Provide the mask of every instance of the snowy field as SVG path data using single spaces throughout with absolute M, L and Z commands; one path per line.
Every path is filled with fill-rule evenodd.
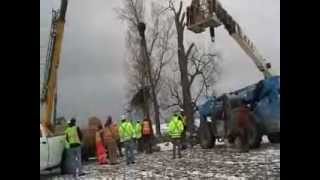
M 86 179 L 90 180 L 99 179 L 103 180 L 112 179 L 124 179 L 128 180 L 135 179 L 186 179 L 223 179 L 227 180 L 240 179 L 280 179 L 280 144 L 270 144 L 265 136 L 261 147 L 248 153 L 239 153 L 234 149 L 225 145 L 222 143 L 218 143 L 214 149 L 201 149 L 198 145 L 193 148 L 182 151 L 183 158 L 172 160 L 172 152 L 170 143 L 167 147 L 164 143 L 161 152 L 156 152 L 150 155 L 140 154 L 136 156 L 136 164 L 126 166 L 124 159 L 121 159 L 121 163 L 118 165 L 98 165 L 93 161 L 83 166 L 83 169 L 87 174 L 78 179 Z M 71 176 L 62 176 L 55 172 L 48 173 L 50 174 L 40 176 L 41 179 L 50 179 L 54 180 L 71 179 L 75 179 Z

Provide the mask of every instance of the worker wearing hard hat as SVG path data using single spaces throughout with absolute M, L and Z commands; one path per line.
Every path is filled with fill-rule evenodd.
M 173 159 L 175 159 L 176 155 L 176 147 L 178 151 L 178 157 L 181 158 L 181 136 L 184 129 L 183 123 L 181 117 L 181 116 L 176 113 L 171 117 L 169 124 L 168 133 L 172 141 L 173 147 Z
M 134 155 L 133 151 L 134 149 L 133 136 L 134 132 L 132 124 L 126 117 L 124 114 L 122 117 L 121 115 L 121 123 L 119 127 L 120 140 L 123 144 L 125 149 L 125 153 L 127 165 L 136 163 L 134 161 Z
M 81 170 L 81 146 L 82 134 L 79 127 L 76 126 L 76 120 L 77 119 L 73 118 L 69 121 L 68 122 L 68 126 L 66 130 L 65 129 L 66 141 L 68 144 L 68 152 L 67 154 L 71 157 L 67 158 L 70 159 L 72 165 L 71 170 L 74 175 L 82 175 L 84 174 L 80 172 Z

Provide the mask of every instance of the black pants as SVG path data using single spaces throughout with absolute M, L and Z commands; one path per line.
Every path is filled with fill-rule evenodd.
M 249 150 L 249 136 L 248 132 L 249 134 L 248 130 L 249 132 L 248 128 L 240 128 L 239 137 L 240 135 L 241 147 L 241 151 L 244 152 L 248 152 Z
M 140 139 L 135 139 L 136 146 L 138 153 L 142 152 L 143 151 L 143 147 L 142 138 L 138 138 Z
M 181 138 L 174 138 L 172 139 L 173 149 L 173 159 L 175 159 L 176 155 L 176 148 L 178 152 L 177 151 L 178 155 L 178 157 L 181 158 Z
M 187 128 L 188 127 L 184 126 L 184 129 L 181 135 L 180 142 L 181 146 L 181 150 L 187 149 L 187 140 L 186 136 Z
M 143 138 L 143 148 L 145 149 L 146 153 L 152 153 L 152 137 L 150 136 L 145 136 L 141 137 Z
M 119 153 L 119 156 L 122 157 L 123 157 L 122 150 L 121 151 L 122 146 L 122 142 L 121 144 L 120 140 L 117 140 L 117 145 Z

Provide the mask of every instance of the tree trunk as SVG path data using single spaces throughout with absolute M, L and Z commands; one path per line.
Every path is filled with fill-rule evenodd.
M 145 75 L 143 82 L 144 105 L 144 116 L 149 118 L 150 117 L 150 113 L 148 101 L 147 94 L 148 88 L 145 88 L 148 86 L 146 82 L 148 82 L 147 77 L 147 69 L 146 65 L 148 64 L 149 60 L 146 50 L 146 41 L 144 31 L 139 29 L 140 32 L 141 42 L 140 46 L 141 50 L 141 54 L 144 62 L 145 62 L 143 70 Z
M 151 90 L 152 92 L 153 100 L 154 114 L 155 112 L 154 116 L 156 128 L 156 134 L 157 136 L 161 136 L 160 125 L 160 116 L 159 105 L 155 91 L 155 88 L 152 88 Z
M 188 76 L 188 58 L 186 53 L 185 50 L 183 42 L 183 34 L 184 30 L 183 29 L 183 25 L 179 22 L 179 18 L 176 17 L 175 20 L 177 31 L 178 51 L 178 59 L 180 71 L 181 82 L 183 99 L 183 105 L 186 117 L 187 117 L 187 127 L 188 127 L 187 131 L 191 133 L 192 133 L 193 127 L 193 114 L 192 101 L 190 89 L 190 84 Z
M 141 45 L 142 53 L 144 60 L 145 64 L 145 68 L 144 69 L 147 76 L 146 77 L 148 83 L 149 81 L 151 92 L 151 98 L 153 102 L 154 112 L 155 112 L 154 117 L 156 128 L 156 135 L 160 136 L 161 135 L 160 128 L 160 115 L 159 106 L 156 94 L 155 89 L 156 88 L 154 82 L 151 69 L 151 65 L 150 58 L 148 54 L 147 45 L 145 37 L 145 27 L 139 29 L 141 38 Z M 146 106 L 148 106 L 148 112 L 149 112 L 149 107 L 147 103 Z M 149 113 L 148 113 L 148 117 L 150 117 L 149 114 Z

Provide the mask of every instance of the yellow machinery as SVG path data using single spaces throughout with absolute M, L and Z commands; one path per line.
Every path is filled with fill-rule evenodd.
M 56 110 L 57 92 L 57 75 L 60 59 L 60 54 L 61 50 L 64 31 L 65 19 L 66 12 L 67 8 L 68 0 L 61 0 L 61 5 L 58 11 L 53 10 L 49 42 L 47 53 L 45 71 L 45 75 L 43 83 L 43 87 L 41 95 L 41 111 L 40 122 L 44 125 L 45 131 L 49 134 L 54 132 L 54 122 Z

